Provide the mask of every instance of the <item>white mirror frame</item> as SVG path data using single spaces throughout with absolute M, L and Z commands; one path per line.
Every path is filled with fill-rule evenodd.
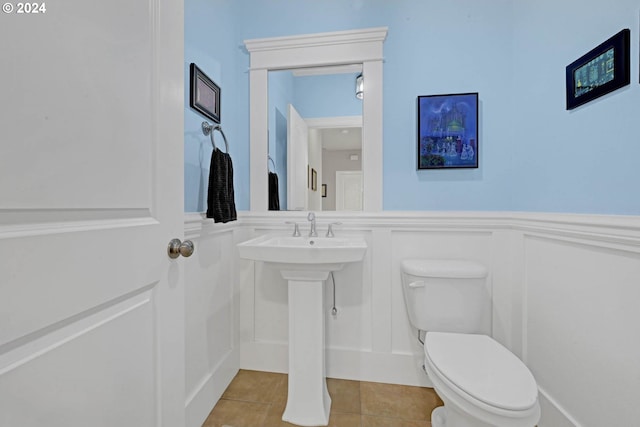
M 363 101 L 362 158 L 363 182 L 364 191 L 363 200 L 363 210 L 370 212 L 382 211 L 382 143 L 383 127 L 382 120 L 383 44 L 388 31 L 387 27 L 248 40 L 243 41 L 250 55 L 250 211 L 268 211 L 268 160 L 268 71 L 311 67 L 361 64 L 365 81 L 365 93 Z

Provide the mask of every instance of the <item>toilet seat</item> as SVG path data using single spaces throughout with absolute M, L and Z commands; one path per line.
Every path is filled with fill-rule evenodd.
M 537 403 L 538 390 L 534 377 L 522 361 L 500 344 L 486 335 L 428 332 L 426 335 L 424 348 L 427 361 L 438 376 L 457 394 L 471 403 L 493 413 L 516 412 L 531 410 Z

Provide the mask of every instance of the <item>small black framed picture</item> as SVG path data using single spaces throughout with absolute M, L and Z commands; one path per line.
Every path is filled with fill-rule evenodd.
M 213 82 L 195 63 L 190 63 L 190 106 L 204 116 L 216 123 L 220 123 L 221 117 L 220 103 L 221 93 L 220 87 Z
M 576 60 L 566 67 L 566 109 L 570 110 L 609 93 L 622 87 L 630 84 L 630 29 L 624 29 Z

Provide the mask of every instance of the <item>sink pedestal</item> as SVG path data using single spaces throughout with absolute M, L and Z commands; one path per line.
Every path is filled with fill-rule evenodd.
M 312 237 L 265 235 L 237 244 L 240 258 L 269 263 L 280 270 L 282 277 L 288 281 L 289 339 L 289 357 L 288 398 L 282 420 L 301 426 L 328 426 L 331 401 L 326 385 L 325 354 L 325 326 L 323 282 L 327 279 L 330 272 L 341 270 L 345 264 L 362 261 L 368 245 L 362 238 L 352 237 Z
M 328 426 L 331 401 L 326 384 L 325 357 L 325 326 L 323 281 L 327 279 L 330 270 L 320 271 L 281 270 L 281 274 L 288 282 L 289 338 L 289 354 L 288 395 L 286 408 L 282 417 L 283 421 L 303 426 Z

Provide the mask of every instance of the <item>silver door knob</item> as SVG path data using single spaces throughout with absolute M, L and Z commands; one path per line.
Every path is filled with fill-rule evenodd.
M 177 258 L 181 255 L 184 257 L 188 257 L 192 255 L 194 251 L 195 247 L 192 241 L 188 240 L 181 242 L 180 239 L 172 239 L 168 246 L 168 253 L 169 257 L 173 259 Z

